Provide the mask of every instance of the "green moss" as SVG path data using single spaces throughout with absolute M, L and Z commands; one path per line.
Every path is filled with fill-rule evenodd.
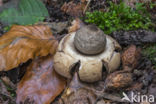
M 151 60 L 153 65 L 154 65 L 155 70 L 156 68 L 156 44 L 152 45 L 149 45 L 145 47 L 144 46 L 143 53 L 143 54 Z
M 136 6 L 135 10 L 126 5 L 122 2 L 119 4 L 115 4 L 111 2 L 110 1 L 110 6 L 108 7 L 108 11 L 104 12 L 100 11 L 95 11 L 91 13 L 92 12 L 87 12 L 85 18 L 85 22 L 90 23 L 96 24 L 99 28 L 100 28 L 107 34 L 109 34 L 113 32 L 113 31 L 124 30 L 128 31 L 129 30 L 143 29 L 151 29 L 152 25 L 152 24 L 149 13 L 147 11 L 146 7 L 141 3 L 137 3 Z
M 11 93 L 9 94 L 13 97 L 16 97 L 16 93 L 15 90 L 8 86 L 5 87 L 7 87 L 7 91 Z

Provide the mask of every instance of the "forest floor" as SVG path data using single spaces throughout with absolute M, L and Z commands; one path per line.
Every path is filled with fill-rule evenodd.
M 97 104 L 156 104 L 156 48 L 156 34 L 156 8 L 148 11 L 152 15 L 151 17 L 154 24 L 154 31 L 140 29 L 128 31 L 119 31 L 111 33 L 110 36 L 111 36 L 118 41 L 122 48 L 122 54 L 125 50 L 130 49 L 133 45 L 136 47 L 135 52 L 139 51 L 139 58 L 136 66 L 131 73 L 133 77 L 133 83 L 130 85 L 120 89 L 114 89 L 110 87 L 111 90 L 106 91 L 106 93 L 103 92 L 105 84 L 105 76 L 102 80 L 92 84 L 85 83 L 80 81 L 79 83 L 84 84 L 83 90 L 79 89 L 75 92 L 73 92 L 78 94 L 72 94 L 72 96 L 62 99 L 61 94 L 50 104 L 95 104 L 92 102 L 97 101 Z M 69 27 L 72 25 L 72 21 L 79 18 L 86 24 L 83 20 L 85 16 L 84 12 L 82 8 L 85 8 L 89 0 L 42 0 L 46 6 L 50 16 L 43 21 L 49 25 L 50 25 L 53 35 L 60 41 L 68 32 Z M 0 71 L 0 104 L 16 104 L 16 93 L 17 85 L 24 75 L 26 71 L 26 67 L 31 64 L 32 60 L 30 60 L 25 63 L 21 64 L 16 68 L 12 70 L 8 71 Z M 123 91 L 130 97 L 133 91 L 137 96 L 137 97 L 141 97 L 142 95 L 146 95 L 149 97 L 150 95 L 154 96 L 154 102 L 149 101 L 145 103 L 146 102 L 122 102 L 120 98 L 123 97 Z M 109 5 L 107 4 L 105 0 L 92 0 L 87 7 L 86 11 L 90 11 L 91 12 L 97 10 L 101 11 L 106 9 Z M 0 36 L 7 32 L 4 28 L 5 26 L 0 22 Z M 71 82 L 78 86 L 76 82 L 72 81 L 68 83 L 67 87 L 71 87 Z M 27 101 L 22 104 L 35 104 L 35 103 Z M 3 0 L 4 4 L 11 1 L 9 0 Z M 111 0 L 115 3 L 118 3 L 118 0 Z M 88 86 L 92 86 L 92 89 L 88 89 Z M 133 58 L 137 58 L 134 53 Z M 121 64 L 120 69 L 124 68 Z M 78 77 L 74 75 L 73 79 Z M 103 76 L 107 73 L 103 72 Z M 100 95 L 97 94 L 98 91 Z M 94 94 L 96 97 L 94 98 Z

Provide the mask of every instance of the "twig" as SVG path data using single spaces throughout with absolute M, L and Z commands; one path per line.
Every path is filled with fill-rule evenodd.
M 83 14 L 85 13 L 91 1 L 92 0 L 88 0 L 87 4 L 84 9 Z
M 97 98 L 94 104 L 97 104 L 98 101 L 102 99 L 106 99 L 116 102 L 118 102 L 123 103 L 128 101 L 123 101 L 120 97 L 116 96 L 115 95 L 104 92 L 102 95 Z

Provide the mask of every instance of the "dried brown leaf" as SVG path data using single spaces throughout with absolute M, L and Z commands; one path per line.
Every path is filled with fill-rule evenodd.
M 0 71 L 6 71 L 16 67 L 21 63 L 23 63 L 27 61 L 36 57 L 37 56 L 45 56 L 49 54 L 50 52 L 51 54 L 55 53 L 55 50 L 58 44 L 57 40 L 55 40 L 49 27 L 40 25 L 32 26 L 22 26 L 14 25 L 10 30 L 10 31 L 6 33 L 1 37 L 0 38 Z
M 138 65 L 139 61 L 138 61 L 140 58 L 141 54 L 140 51 L 141 53 L 140 49 L 138 49 L 135 45 L 131 45 L 130 47 L 123 52 L 122 57 L 122 61 L 124 69 L 125 70 L 132 70 L 133 69 Z
M 85 8 L 85 4 L 81 3 L 76 4 L 72 1 L 68 3 L 65 2 L 61 8 L 62 11 L 71 16 L 76 17 L 81 17 L 83 14 L 83 9 Z
M 60 101 L 61 99 L 64 103 L 65 104 L 94 104 L 96 100 L 96 96 L 95 92 L 91 90 L 91 85 L 89 84 L 88 86 L 88 84 L 81 81 L 80 80 L 78 76 L 78 74 L 79 73 L 75 72 L 71 81 L 68 86 L 68 88 L 66 88 L 62 95 Z
M 133 80 L 133 78 L 132 73 L 129 73 L 125 71 L 126 72 L 122 71 L 117 71 L 113 73 L 112 73 L 106 78 L 105 83 L 105 89 L 108 90 L 120 89 L 128 86 L 131 84 L 132 84 Z
M 79 29 L 81 29 L 79 28 L 85 25 L 79 18 L 76 18 L 76 19 L 72 21 L 72 25 L 68 28 L 68 32 L 71 33 L 71 32 L 75 32 Z
M 53 67 L 53 57 L 51 56 L 47 56 L 45 57 L 44 57 L 34 60 L 28 68 L 26 73 L 18 85 L 17 90 L 17 101 L 16 99 L 17 104 L 21 103 L 19 102 L 24 102 L 28 100 L 29 98 L 29 102 L 35 102 L 32 104 L 49 104 L 62 92 L 65 87 L 66 83 L 66 79 L 56 73 Z

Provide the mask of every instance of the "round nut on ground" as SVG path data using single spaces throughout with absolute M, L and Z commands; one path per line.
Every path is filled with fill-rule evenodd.
M 82 27 L 76 32 L 74 40 L 74 44 L 77 50 L 84 54 L 89 55 L 93 55 L 101 53 L 103 50 L 104 52 L 106 41 L 106 36 L 103 31 L 98 28 L 97 26 L 93 25 L 90 25 Z

